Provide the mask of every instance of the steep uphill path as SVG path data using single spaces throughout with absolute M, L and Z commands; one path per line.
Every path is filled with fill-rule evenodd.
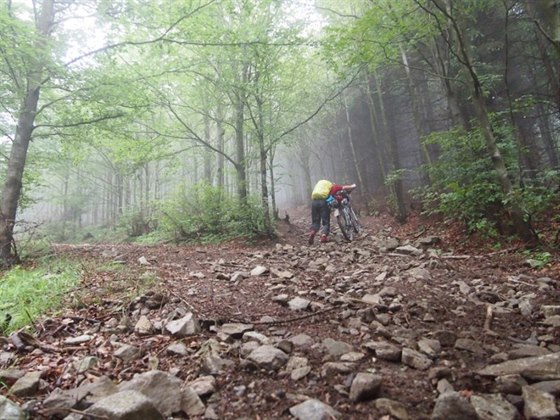
M 59 315 L 36 321 L 34 335 L 21 332 L 0 339 L 0 404 L 0 414 L 24 410 L 34 418 L 122 418 L 132 412 L 135 418 L 300 419 L 557 418 L 560 390 L 560 287 L 558 267 L 538 271 L 527 265 L 519 253 L 504 251 L 475 255 L 413 223 L 399 229 L 386 218 L 365 219 L 366 231 L 353 243 L 345 243 L 335 230 L 332 243 L 306 245 L 307 211 L 302 210 L 279 224 L 280 241 L 251 244 L 235 242 L 217 246 L 58 245 L 55 252 L 82 261 L 85 282 L 68 297 L 68 307 Z

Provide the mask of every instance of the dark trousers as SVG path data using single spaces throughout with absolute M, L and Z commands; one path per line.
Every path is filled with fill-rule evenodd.
M 330 207 L 327 205 L 325 200 L 312 200 L 311 210 L 312 222 L 311 229 L 316 232 L 320 230 L 322 225 L 322 229 L 321 233 L 327 235 L 329 234 L 330 226 Z

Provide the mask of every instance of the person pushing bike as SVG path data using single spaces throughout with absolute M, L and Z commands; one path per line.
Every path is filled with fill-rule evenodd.
M 339 202 L 343 198 L 340 194 L 343 190 L 350 191 L 356 188 L 356 184 L 346 185 L 336 184 L 328 180 L 319 180 L 316 184 L 312 192 L 311 215 L 312 222 L 308 238 L 309 245 L 313 244 L 315 236 L 321 230 L 320 242 L 328 242 L 328 236 L 330 232 L 330 203 Z

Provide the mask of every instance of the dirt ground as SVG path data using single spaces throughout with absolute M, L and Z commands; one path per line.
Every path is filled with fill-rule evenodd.
M 238 340 L 223 340 L 221 357 L 229 362 L 216 377 L 216 392 L 203 400 L 221 418 L 291 418 L 289 408 L 307 397 L 319 399 L 350 419 L 395 418 L 374 406 L 374 401 L 354 402 L 348 398 L 348 387 L 356 372 L 374 372 L 383 376 L 379 396 L 403 403 L 411 419 L 429 418 L 435 404 L 437 376 L 444 370 L 456 391 L 482 393 L 493 392 L 493 381 L 475 373 L 498 354 L 509 351 L 517 343 L 528 343 L 536 336 L 553 350 L 560 344 L 558 331 L 543 326 L 540 306 L 558 304 L 560 295 L 558 255 L 553 255 L 554 262 L 540 269 L 530 268 L 519 244 L 511 244 L 501 249 L 489 248 L 484 241 L 468 241 L 459 227 L 411 217 L 406 225 L 398 225 L 388 216 L 361 218 L 365 232 L 351 244 L 345 243 L 335 231 L 329 244 L 307 245 L 308 210 L 303 208 L 288 211 L 289 220 L 278 221 L 278 240 L 234 241 L 219 245 L 169 245 L 153 246 L 93 244 L 76 246 L 57 245 L 56 253 L 81 260 L 85 282 L 69 296 L 66 310 L 37 322 L 36 338 L 50 349 L 19 353 L 13 367 L 24 370 L 43 369 L 44 387 L 33 397 L 13 399 L 23 405 L 34 401 L 36 418 L 41 418 L 41 400 L 56 388 L 68 389 L 105 374 L 118 383 L 153 367 L 174 373 L 187 383 L 205 373 L 199 351 L 210 338 L 219 340 L 216 331 L 224 323 L 251 323 L 256 332 L 280 340 L 307 333 L 316 345 L 291 351 L 308 359 L 312 372 L 296 382 L 282 370 L 271 372 L 244 364 Z M 375 358 L 365 344 L 382 338 L 400 346 L 412 346 L 420 337 L 431 337 L 443 329 L 481 344 L 481 353 L 444 348 L 427 371 Z M 176 339 L 156 329 L 153 334 L 140 336 L 132 330 L 141 313 L 158 325 L 178 306 L 186 307 L 200 319 L 203 333 L 180 339 L 189 349 L 189 356 L 179 356 L 165 351 Z M 354 362 L 350 372 L 325 372 L 325 364 L 333 360 L 317 345 L 327 338 L 349 343 L 363 357 Z M 120 323 L 127 318 L 131 328 L 118 339 L 141 348 L 144 356 L 128 364 L 113 356 L 105 324 L 115 319 Z M 413 243 L 425 237 L 436 236 L 437 255 L 403 256 L 379 248 L 379 241 L 395 237 L 400 244 Z M 395 288 L 395 297 L 386 309 L 379 305 L 374 312 L 360 301 L 364 294 L 377 292 L 387 285 Z M 304 297 L 313 303 L 306 311 L 294 311 L 274 297 L 281 294 Z M 70 367 L 74 362 L 92 353 L 101 361 L 87 372 L 78 374 Z M 62 344 L 64 339 L 85 334 L 97 336 L 92 342 L 69 347 Z M 533 309 L 529 315 L 520 312 L 511 301 L 528 295 Z M 406 272 L 421 267 L 431 274 L 424 279 L 406 281 Z M 237 272 L 249 272 L 259 265 L 269 269 L 264 275 L 234 277 Z M 488 316 L 487 305 L 501 302 L 509 309 Z M 549 287 L 538 287 L 536 279 L 550 278 Z M 144 304 L 155 296 L 161 304 L 149 307 Z M 292 276 L 283 278 L 276 273 L 291 272 Z

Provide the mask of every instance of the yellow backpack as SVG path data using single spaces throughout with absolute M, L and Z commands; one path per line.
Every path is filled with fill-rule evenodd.
M 313 190 L 312 194 L 312 198 L 313 200 L 317 200 L 326 199 L 328 196 L 331 189 L 333 185 L 333 183 L 327 180 L 321 180 L 319 181 L 318 181 Z

